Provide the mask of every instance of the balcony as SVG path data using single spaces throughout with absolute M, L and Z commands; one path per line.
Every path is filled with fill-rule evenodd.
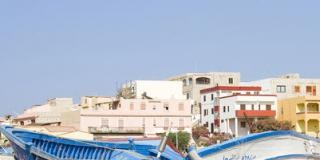
M 320 112 L 318 111 L 311 111 L 307 112 L 300 112 L 296 113 L 298 121 L 299 120 L 304 120 L 305 118 L 310 119 L 319 119 L 320 117 Z
M 236 110 L 236 116 L 239 117 L 274 117 L 276 114 L 276 112 L 272 110 Z
M 88 127 L 89 133 L 96 134 L 114 134 L 112 133 L 126 134 L 130 133 L 131 134 L 143 134 L 144 132 L 144 131 L 143 127 Z

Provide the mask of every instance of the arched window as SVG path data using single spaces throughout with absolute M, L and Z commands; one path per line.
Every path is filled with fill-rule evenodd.
M 210 84 L 210 79 L 206 77 L 200 77 L 196 79 L 196 84 Z

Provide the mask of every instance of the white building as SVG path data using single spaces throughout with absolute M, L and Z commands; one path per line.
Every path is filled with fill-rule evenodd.
M 260 94 L 261 87 L 253 86 L 219 86 L 202 90 L 201 89 L 202 104 L 203 108 L 201 118 L 201 124 L 207 127 L 211 133 L 216 132 L 225 132 L 238 137 L 239 136 L 247 135 L 250 130 L 248 125 L 254 120 L 274 117 L 276 115 L 277 101 L 276 95 L 264 94 Z
M 139 99 L 144 98 L 165 99 L 186 99 L 186 97 L 182 92 L 182 82 L 174 81 L 163 81 L 143 80 L 136 80 L 123 85 L 122 89 L 123 95 L 121 96 L 125 96 L 129 98 L 137 98 Z
M 262 93 L 271 94 L 276 94 L 278 98 L 278 99 L 289 98 L 300 96 L 320 96 L 320 79 L 310 79 L 300 78 L 300 75 L 296 73 L 292 73 L 294 74 L 288 74 L 278 77 L 264 79 L 255 81 L 247 82 L 242 83 L 242 85 L 254 85 L 261 86 L 262 88 Z
M 183 94 L 186 95 L 187 99 L 191 99 L 194 100 L 194 104 L 192 108 L 193 120 L 195 125 L 199 124 L 200 120 L 201 104 L 200 90 L 212 87 L 219 86 L 235 86 L 239 85 L 240 81 L 240 73 L 236 72 L 210 72 L 206 73 L 188 73 L 176 76 L 169 78 L 169 80 L 174 81 L 179 81 L 183 82 Z

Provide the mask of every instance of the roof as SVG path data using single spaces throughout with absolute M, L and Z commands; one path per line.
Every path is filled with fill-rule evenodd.
M 20 116 L 19 116 L 13 119 L 15 121 L 23 120 L 34 119 L 38 117 L 35 115 L 22 115 Z
M 232 95 L 221 97 L 218 98 L 220 99 L 232 97 L 241 96 L 249 96 L 253 97 L 251 96 L 262 97 L 275 97 L 278 95 L 270 94 L 234 94 Z
M 62 126 L 46 126 L 44 127 L 47 131 L 52 132 L 73 132 L 77 131 L 74 127 Z
M 217 87 L 213 87 L 205 89 L 200 90 L 200 93 L 203 94 L 217 91 L 222 90 L 237 91 L 261 91 L 261 87 L 259 86 L 215 86 Z

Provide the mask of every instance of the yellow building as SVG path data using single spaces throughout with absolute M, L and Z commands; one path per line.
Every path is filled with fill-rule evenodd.
M 319 134 L 320 118 L 320 112 L 319 108 L 320 102 L 320 96 L 300 96 L 302 97 L 297 97 L 278 100 L 278 105 L 277 120 L 283 121 L 286 120 L 291 121 L 293 125 L 294 125 L 297 132 L 305 133 L 312 136 L 320 136 Z

